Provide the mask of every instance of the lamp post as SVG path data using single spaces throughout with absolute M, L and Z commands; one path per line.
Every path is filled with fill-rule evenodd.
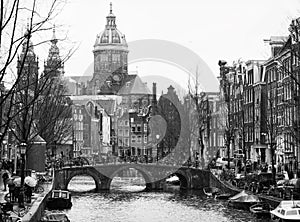
M 19 145 L 19 146 L 21 157 L 21 187 L 18 200 L 19 204 L 19 207 L 23 207 L 24 209 L 24 181 L 25 175 L 24 171 L 25 167 L 25 157 L 27 144 L 23 142 Z
M 157 156 L 156 162 L 158 165 L 158 158 L 159 160 L 158 155 L 158 143 L 160 136 L 158 133 L 156 136 L 157 141 L 156 150 L 157 148 L 157 153 L 156 158 Z

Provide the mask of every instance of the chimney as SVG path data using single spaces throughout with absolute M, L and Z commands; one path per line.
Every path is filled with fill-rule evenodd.
M 153 112 L 155 115 L 157 108 L 157 100 L 156 96 L 157 92 L 156 83 L 153 83 L 152 92 L 152 106 Z
M 270 39 L 266 40 L 263 41 L 268 42 L 271 47 L 271 56 L 274 57 L 278 54 L 286 42 L 288 38 L 289 37 L 283 36 L 271 36 Z

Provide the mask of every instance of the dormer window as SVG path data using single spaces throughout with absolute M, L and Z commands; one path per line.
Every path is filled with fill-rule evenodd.
M 130 82 L 126 82 L 126 87 L 129 87 L 130 86 Z

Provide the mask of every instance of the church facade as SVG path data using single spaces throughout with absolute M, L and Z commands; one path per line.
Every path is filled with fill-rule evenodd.
M 94 61 L 93 70 L 89 78 L 70 77 L 68 84 L 72 86 L 70 92 L 71 98 L 75 106 L 79 105 L 89 112 L 82 112 L 87 115 L 91 115 L 93 122 L 98 121 L 98 129 L 91 129 L 92 122 L 84 124 L 83 130 L 83 134 L 93 136 L 93 141 L 98 141 L 98 145 L 94 145 L 90 147 L 81 147 L 82 151 L 90 149 L 90 155 L 102 159 L 108 159 L 114 156 L 118 156 L 122 158 L 129 156 L 145 155 L 147 147 L 148 137 L 147 123 L 150 107 L 153 101 L 153 95 L 137 74 L 133 75 L 128 74 L 128 46 L 124 35 L 117 29 L 116 18 L 112 10 L 112 4 L 110 4 L 110 8 L 108 16 L 106 16 L 106 24 L 103 31 L 98 34 L 93 49 L 93 53 Z M 131 129 L 140 125 L 147 130 L 135 132 Z M 99 134 L 91 134 L 92 130 Z M 93 104 L 93 112 L 91 109 L 90 104 Z M 128 125 L 121 124 L 126 122 Z M 83 142 L 83 145 L 88 143 Z

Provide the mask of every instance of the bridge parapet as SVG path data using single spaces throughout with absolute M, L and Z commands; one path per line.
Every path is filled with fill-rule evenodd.
M 88 166 L 66 167 L 59 169 L 55 171 L 54 184 L 54 188 L 59 189 L 67 189 L 69 183 L 72 178 L 76 176 L 83 175 L 91 176 L 94 179 L 96 187 L 96 191 L 105 190 L 109 190 L 111 182 L 116 175 L 120 172 L 127 169 L 132 168 L 136 169 L 137 171 L 141 173 L 145 180 L 147 190 L 155 190 L 162 189 L 165 179 L 172 175 L 176 175 L 179 177 L 181 184 L 181 188 L 190 189 L 201 189 L 205 187 L 209 186 L 209 171 L 204 171 L 199 169 L 184 167 L 179 167 L 167 165 L 147 164 L 135 164 L 125 163 L 123 164 L 112 164 L 100 165 Z

